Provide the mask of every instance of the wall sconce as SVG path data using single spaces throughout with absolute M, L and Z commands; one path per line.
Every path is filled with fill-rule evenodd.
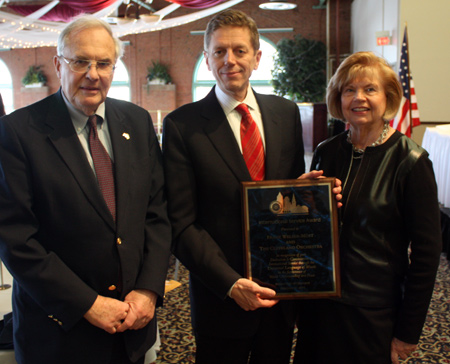
M 117 17 L 117 24 L 122 26 L 129 25 L 127 24 L 138 22 L 136 21 L 141 20 L 146 23 L 157 23 L 162 19 L 161 15 L 151 13 L 147 14 L 140 14 L 139 11 L 141 7 L 139 4 L 139 6 L 134 3 L 129 3 L 126 8 L 124 15 L 124 17 Z M 135 7 L 135 13 L 134 17 L 130 17 L 128 13 L 131 7 Z
M 154 14 L 143 14 L 138 17 L 141 19 L 146 23 L 155 23 L 159 22 L 162 18 L 160 15 Z
M 137 19 L 139 15 L 138 14 L 138 9 L 136 5 L 132 3 L 129 3 L 126 8 L 123 18 L 119 17 L 117 19 L 117 24 L 120 25 L 128 25 L 128 24 L 136 22 Z M 131 7 L 135 7 L 135 17 L 133 18 L 128 16 L 128 12 L 130 8 Z
M 295 4 L 287 2 L 289 1 L 277 0 L 279 1 L 270 0 L 269 2 L 263 3 L 259 5 L 260 8 L 266 10 L 290 10 L 295 8 L 298 6 Z

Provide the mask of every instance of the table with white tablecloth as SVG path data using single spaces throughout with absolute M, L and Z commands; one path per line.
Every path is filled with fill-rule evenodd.
M 0 283 L 4 286 L 0 286 L 0 288 L 5 288 L 0 290 L 0 320 L 8 313 L 12 312 L 12 305 L 11 301 L 12 289 L 12 283 L 13 279 L 9 272 L 1 265 L 1 274 L 0 278 L 2 278 Z M 16 364 L 13 350 L 0 350 L 0 364 Z
M 422 143 L 422 147 L 426 149 L 432 162 L 438 188 L 438 201 L 446 207 L 450 207 L 450 125 L 438 125 L 440 126 L 426 128 Z
M 3 265 L 0 260 L 0 277 L 1 281 L 0 282 L 3 286 L 3 288 L 0 284 L 0 319 L 2 319 L 4 315 L 12 311 L 11 294 L 12 296 L 12 283 L 13 279 L 11 275 L 8 271 Z

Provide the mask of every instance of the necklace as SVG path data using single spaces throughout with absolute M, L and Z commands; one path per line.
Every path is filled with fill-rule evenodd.
M 385 122 L 383 128 L 383 129 L 378 139 L 370 145 L 370 147 L 377 146 L 381 144 L 386 137 L 389 131 L 389 122 Z M 347 142 L 351 144 L 354 152 L 358 153 L 359 154 L 363 154 L 365 150 L 366 149 L 357 148 L 354 146 L 351 140 L 351 129 L 349 129 L 349 131 L 347 135 Z

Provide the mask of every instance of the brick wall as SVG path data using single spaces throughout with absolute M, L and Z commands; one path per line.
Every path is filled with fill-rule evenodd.
M 0 52 L 0 58 L 4 61 L 10 72 L 12 77 L 13 86 L 14 108 L 17 109 L 26 106 L 43 98 L 48 95 L 57 91 L 59 87 L 59 80 L 56 75 L 53 64 L 53 57 L 56 51 L 54 47 L 43 47 L 34 49 L 22 49 Z M 24 90 L 21 81 L 31 65 L 41 66 L 41 69 L 48 78 L 47 87 L 42 89 Z

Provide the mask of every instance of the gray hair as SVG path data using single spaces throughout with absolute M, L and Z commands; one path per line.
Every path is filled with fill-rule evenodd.
M 115 45 L 115 59 L 116 61 L 123 56 L 123 43 L 119 38 L 115 37 L 109 24 L 102 20 L 91 15 L 85 15 L 76 18 L 72 22 L 68 24 L 60 34 L 58 38 L 57 45 L 57 55 L 61 56 L 68 41 L 69 36 L 75 33 L 75 34 L 86 29 L 97 28 L 102 28 L 106 30 L 113 40 Z

